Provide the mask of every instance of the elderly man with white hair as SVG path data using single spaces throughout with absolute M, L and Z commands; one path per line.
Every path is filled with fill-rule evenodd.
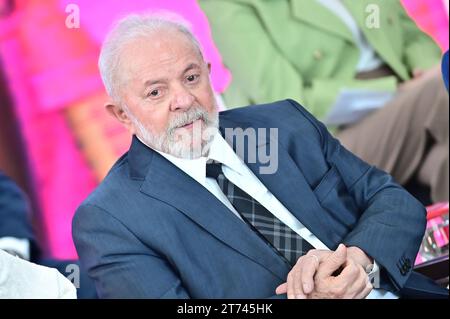
M 410 296 L 446 296 L 447 292 L 411 270 L 423 235 L 426 220 L 424 208 L 386 173 L 368 165 L 345 149 L 327 132 L 326 128 L 295 101 L 288 100 L 218 113 L 209 77 L 210 66 L 204 59 L 197 40 L 183 23 L 154 16 L 131 15 L 119 22 L 103 44 L 99 62 L 100 72 L 110 99 L 106 104 L 106 109 L 134 135 L 130 150 L 120 158 L 100 185 L 79 207 L 73 221 L 73 236 L 81 262 L 95 282 L 100 298 L 301 298 L 350 298 Z

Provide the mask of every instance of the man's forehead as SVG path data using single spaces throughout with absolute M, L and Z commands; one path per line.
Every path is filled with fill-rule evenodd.
M 169 72 L 180 71 L 184 68 L 193 63 L 199 65 L 204 61 L 194 44 L 192 43 L 183 35 L 169 38 L 161 35 L 157 35 L 154 37 L 144 37 L 136 39 L 124 46 L 121 56 L 122 71 L 129 72 L 134 75 L 139 75 L 139 73 L 148 71 L 147 69 L 154 71 L 171 71 Z

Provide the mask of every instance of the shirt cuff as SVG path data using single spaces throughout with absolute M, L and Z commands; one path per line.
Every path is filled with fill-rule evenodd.
M 378 277 L 380 273 L 380 269 L 376 261 L 374 261 L 374 262 L 371 266 L 370 264 L 370 268 L 366 269 L 366 271 L 370 280 L 370 281 L 372 284 L 374 279 L 375 280 L 377 275 Z
M 398 299 L 399 295 L 383 289 L 380 289 L 380 268 L 376 261 L 374 261 L 374 262 L 370 269 L 367 269 L 369 279 L 374 288 L 371 292 L 366 298 L 367 299 Z

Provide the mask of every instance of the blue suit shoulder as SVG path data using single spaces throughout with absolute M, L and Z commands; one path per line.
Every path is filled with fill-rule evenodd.
M 223 111 L 220 116 L 221 120 L 227 120 L 236 123 L 249 123 L 254 127 L 277 128 L 288 134 L 294 133 L 311 139 L 315 137 L 319 139 L 322 144 L 323 140 L 323 134 L 325 127 L 299 103 L 291 99 L 287 99 L 270 103 L 254 105 Z

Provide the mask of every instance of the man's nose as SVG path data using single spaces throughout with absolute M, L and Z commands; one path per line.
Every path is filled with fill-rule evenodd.
M 177 111 L 189 109 L 193 104 L 195 99 L 193 95 L 187 89 L 183 88 L 179 88 L 175 93 L 174 97 L 172 101 L 171 108 L 172 111 Z

